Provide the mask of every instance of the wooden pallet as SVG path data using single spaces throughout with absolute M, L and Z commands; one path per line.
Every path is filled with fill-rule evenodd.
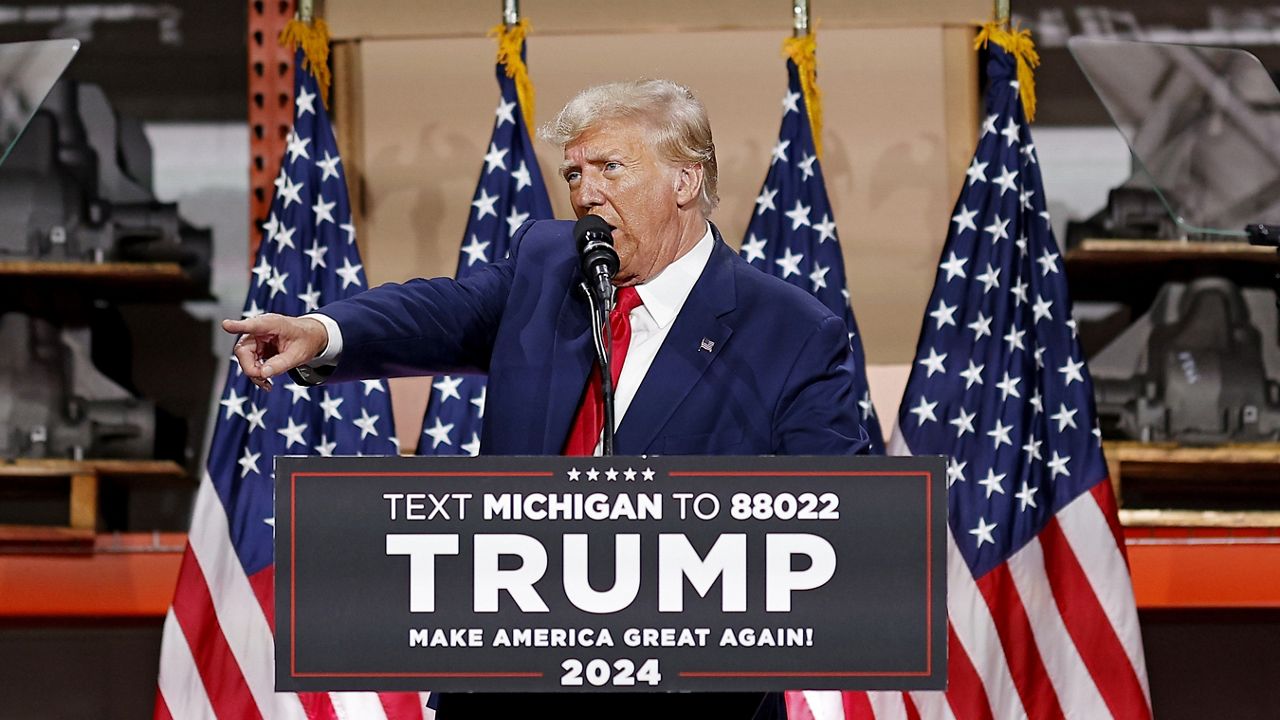
M 1119 505 L 1122 524 L 1133 527 L 1280 527 L 1280 443 L 1240 444 L 1209 447 L 1190 447 L 1167 443 L 1142 443 L 1126 441 L 1108 441 L 1104 447 L 1109 473 Z
M 97 521 L 99 486 L 103 477 L 139 477 L 180 480 L 186 477 L 185 471 L 175 462 L 155 460 L 86 460 L 82 461 L 20 459 L 0 462 L 0 483 L 18 479 L 55 482 L 69 479 L 66 525 L 0 525 L 0 552 L 84 551 L 92 552 Z

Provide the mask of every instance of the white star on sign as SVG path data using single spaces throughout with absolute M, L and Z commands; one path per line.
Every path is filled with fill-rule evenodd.
M 497 148 L 495 143 L 491 142 L 489 151 L 483 158 L 486 165 L 486 175 L 490 173 L 496 168 L 500 167 L 505 170 L 506 166 L 505 157 L 509 150 L 505 148 L 501 149 Z
M 1001 444 L 1007 444 L 1012 446 L 1012 442 L 1009 436 L 1010 431 L 1013 429 L 1013 425 L 1004 426 L 998 417 L 994 429 L 985 434 L 993 438 L 994 446 L 993 450 L 998 450 Z
M 938 405 L 938 401 L 930 402 L 922 395 L 920 398 L 919 404 L 915 407 L 910 409 L 910 412 L 917 415 L 918 421 L 918 427 L 923 425 L 925 421 L 937 421 L 937 417 L 934 413 L 934 408 Z
M 587 471 L 586 475 L 589 482 L 596 482 L 599 476 L 599 472 L 594 468 L 592 468 Z
M 517 193 L 524 188 L 532 186 L 532 180 L 530 170 L 528 169 L 526 161 L 522 160 L 519 168 L 510 174 L 517 182 L 515 190 Z
M 751 233 L 748 240 L 743 243 L 742 249 L 746 254 L 746 259 L 749 263 L 757 260 L 765 260 L 764 248 L 768 241 L 762 238 L 757 238 L 755 234 Z
M 796 230 L 801 226 L 810 226 L 811 224 L 808 215 L 812 207 L 802 205 L 801 201 L 797 198 L 796 207 L 792 210 L 788 211 L 784 214 L 792 220 L 792 231 Z
M 763 187 L 760 194 L 755 200 L 756 208 L 756 216 L 761 215 L 767 210 L 776 210 L 776 206 L 773 199 L 779 191 L 776 189 L 771 190 L 767 187 Z
M 320 405 L 324 414 L 323 420 L 327 420 L 332 419 L 341 421 L 342 417 L 338 410 L 339 406 L 343 403 L 344 398 L 340 397 L 331 397 L 326 389 Z
M 949 253 L 949 259 L 939 265 L 939 268 L 947 273 L 946 281 L 950 282 L 956 276 L 963 278 L 967 277 L 964 269 L 968 258 L 960 258 L 953 251 Z
M 286 438 L 286 451 L 295 443 L 305 445 L 305 441 L 303 435 L 307 428 L 307 424 L 296 424 L 291 416 L 285 428 L 278 428 L 277 432 Z
M 995 474 L 994 468 L 990 468 L 986 477 L 977 482 L 986 488 L 986 498 L 990 498 L 993 493 L 1006 494 L 1001 482 L 1007 474 Z
M 1034 500 L 1034 494 L 1038 491 L 1038 487 L 1029 487 L 1028 483 L 1024 480 L 1020 491 L 1014 495 L 1020 502 L 1020 511 L 1025 511 L 1028 506 L 1033 508 L 1038 507 Z
M 836 239 L 836 225 L 828 213 L 824 213 L 822 222 L 812 225 L 813 229 L 820 233 L 819 241 L 820 243 Z
M 235 391 L 235 387 L 231 387 L 227 398 L 220 400 L 220 404 L 227 409 L 224 419 L 229 419 L 234 415 L 244 416 L 243 404 L 247 401 L 248 396 L 238 396 Z
M 610 482 L 616 482 L 617 478 L 619 474 L 612 466 L 605 472 L 606 479 Z
M 973 422 L 976 417 L 976 413 L 967 413 L 964 408 L 959 408 L 959 415 L 948 422 L 956 427 L 957 438 L 963 437 L 964 433 L 976 433 Z
M 779 142 L 773 147 L 771 165 L 779 161 L 787 162 L 787 158 L 785 152 L 790 144 L 791 140 L 779 140 Z
M 646 468 L 642 473 L 643 481 L 653 481 L 654 479 L 655 473 L 651 468 Z
M 966 379 L 966 390 L 970 388 L 973 384 L 984 384 L 981 374 L 986 364 L 976 365 L 970 358 L 968 369 L 959 374 Z
M 940 330 L 945 325 L 950 325 L 955 326 L 954 314 L 958 306 L 948 306 L 944 298 L 939 298 L 939 303 L 937 308 L 928 314 L 936 320 L 936 329 Z
M 977 210 L 969 211 L 963 203 L 958 213 L 952 217 L 952 221 L 956 224 L 956 235 L 959 236 L 967 229 L 976 231 L 976 225 L 973 220 L 977 215 Z
M 569 471 L 567 473 L 567 477 L 570 482 L 578 482 L 580 477 L 582 473 L 574 467 Z
M 497 214 L 494 208 L 495 204 L 500 197 L 496 195 L 490 197 L 483 186 L 480 190 L 480 195 L 472 204 L 477 210 L 477 221 L 484 218 L 486 214 L 492 215 L 496 218 Z
M 1066 427 L 1077 428 L 1074 418 L 1078 411 L 1077 409 L 1069 409 L 1064 403 L 1060 403 L 1060 408 L 1059 412 L 1049 416 L 1049 418 L 1058 422 L 1058 432 L 1064 431 Z
M 936 372 L 940 372 L 945 373 L 944 361 L 948 354 L 938 354 L 934 348 L 930 348 L 929 353 L 929 357 L 918 361 L 918 365 L 924 365 L 927 369 L 927 377 L 931 377 Z
M 458 389 L 463 379 L 462 377 L 442 376 L 438 381 L 433 384 L 433 387 L 440 392 L 440 402 L 443 403 L 450 398 L 462 399 Z
M 960 462 L 953 458 L 949 458 L 946 471 L 947 479 L 947 487 L 949 488 L 957 482 L 965 482 L 966 480 L 963 475 L 963 469 L 967 466 L 967 462 Z
M 352 422 L 361 430 L 361 441 L 371 434 L 377 438 L 378 433 L 375 425 L 380 416 L 374 415 L 370 416 L 365 408 L 361 408 L 361 413 L 362 417 Z
M 1083 377 L 1080 371 L 1084 366 L 1084 362 L 1074 362 L 1069 359 L 1063 367 L 1059 368 L 1059 372 L 1065 375 L 1065 384 L 1068 388 L 1075 381 L 1083 382 Z
M 307 91 L 304 86 L 295 98 L 295 105 L 297 109 L 297 118 L 301 118 L 306 113 L 316 114 L 313 105 L 316 95 Z
M 987 524 L 984 517 L 980 517 L 978 526 L 968 532 L 977 538 L 977 547 L 981 547 L 985 543 L 990 543 L 994 544 L 994 538 L 991 531 L 999 526 L 995 523 Z
M 785 254 L 783 258 L 775 259 L 775 263 L 783 270 L 783 280 L 793 274 L 801 275 L 798 265 L 803 258 L 803 254 L 793 254 L 789 247 L 784 249 Z
M 634 482 L 636 478 L 637 474 L 635 470 L 629 467 L 623 474 L 625 482 Z
M 1008 191 L 1015 189 L 1015 180 L 1018 174 L 1018 171 L 1012 171 L 1007 167 L 1002 167 L 1001 175 L 993 181 L 1000 186 L 1000 198 Z
M 979 163 L 976 155 L 972 160 L 970 166 L 966 172 L 968 179 L 968 185 L 971 186 L 977 182 L 983 182 L 987 180 L 985 170 L 989 163 Z
M 331 156 L 326 149 L 324 160 L 316 161 L 316 166 L 320 168 L 323 172 L 321 180 L 322 183 L 331 177 L 336 179 L 340 177 L 337 166 L 341 161 L 340 157 Z
M 343 258 L 343 268 L 338 268 L 335 272 L 342 278 L 343 284 L 341 288 L 346 289 L 349 285 L 354 284 L 358 286 L 363 285 L 358 275 L 362 269 L 362 264 L 351 265 L 349 258 Z
M 491 244 L 489 241 L 480 242 L 474 232 L 471 236 L 469 244 L 462 246 L 461 251 L 467 255 L 467 263 L 468 267 L 477 262 L 487 262 L 487 257 L 485 251 L 487 247 Z
M 449 434 L 454 429 L 454 424 L 444 424 L 438 416 L 433 427 L 424 429 L 424 434 L 428 436 L 432 439 L 432 447 L 434 451 L 441 443 L 448 445 L 453 444 Z
M 244 455 L 237 461 L 241 468 L 241 478 L 245 478 L 250 471 L 256 474 L 261 474 L 256 461 L 261 457 L 261 453 L 251 453 L 247 445 L 244 449 Z

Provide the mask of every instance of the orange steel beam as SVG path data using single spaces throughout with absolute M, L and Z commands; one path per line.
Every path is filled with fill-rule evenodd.
M 295 0 L 250 0 L 248 15 L 248 40 L 249 114 L 251 159 L 250 176 L 250 238 L 246 266 L 251 265 L 261 240 L 261 225 L 266 219 L 272 197 L 273 185 L 286 145 L 286 138 L 292 124 L 294 52 L 279 45 L 278 37 L 295 12 Z

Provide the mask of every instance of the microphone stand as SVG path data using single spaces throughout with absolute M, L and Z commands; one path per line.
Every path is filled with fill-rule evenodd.
M 601 383 L 604 419 L 602 443 L 602 456 L 612 456 L 614 452 L 614 428 L 615 424 L 614 391 L 611 374 L 611 324 L 609 320 L 609 298 L 605 298 L 605 303 L 598 303 L 597 299 L 587 283 L 583 282 L 580 287 L 586 296 L 592 318 L 592 331 L 593 343 L 601 369 Z

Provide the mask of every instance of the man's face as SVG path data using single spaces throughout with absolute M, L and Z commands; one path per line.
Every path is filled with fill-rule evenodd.
M 620 259 L 620 268 L 614 279 L 614 285 L 624 286 L 642 283 L 657 275 L 679 256 L 681 236 L 678 189 L 681 182 L 681 170 L 660 158 L 647 141 L 643 127 L 633 122 L 611 121 L 585 133 L 564 146 L 564 162 L 561 172 L 569 187 L 570 199 L 576 216 L 597 215 L 614 228 L 613 240 Z

